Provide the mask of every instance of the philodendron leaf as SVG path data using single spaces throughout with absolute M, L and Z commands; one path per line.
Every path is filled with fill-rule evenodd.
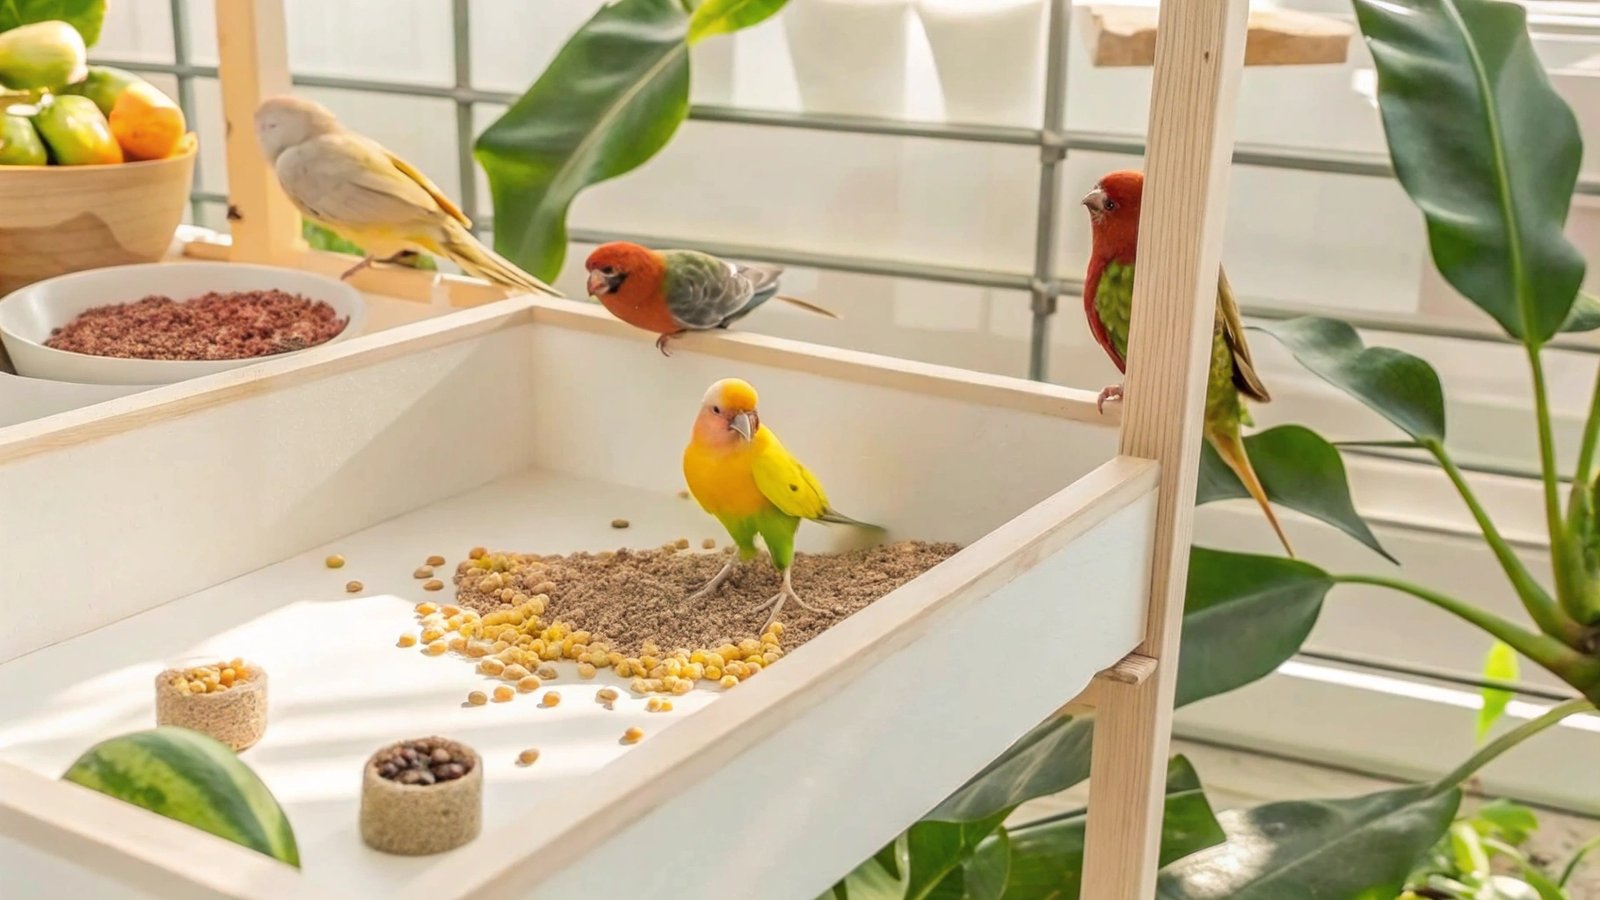
M 1092 720 L 1059 715 L 1048 720 L 1025 735 L 927 815 L 924 819 L 945 822 L 963 822 L 981 820 L 1012 809 L 1026 801 L 1065 790 L 1088 777 L 1090 752 L 1092 744 Z
M 1010 830 L 1011 872 L 1003 900 L 1072 900 L 1080 895 L 1084 855 L 1086 816 L 1082 813 L 1021 826 Z M 1222 842 L 1225 837 L 1191 764 L 1182 756 L 1174 756 L 1169 763 L 1159 859 L 1162 866 Z
M 894 842 L 856 867 L 834 886 L 819 896 L 816 900 L 903 900 L 907 887 L 909 863 L 909 842 L 907 833 L 902 833 Z
M 692 15 L 688 31 L 688 42 L 694 44 L 707 37 L 733 32 L 759 23 L 775 14 L 785 6 L 787 0 L 703 0 Z
M 1005 808 L 984 819 L 966 822 L 919 821 L 908 830 L 910 870 L 907 897 L 924 898 L 935 896 L 958 898 L 963 897 L 964 867 L 972 858 L 979 845 L 996 830 L 1012 809 Z
M 1397 562 L 1382 546 L 1365 521 L 1354 508 L 1344 465 L 1338 449 L 1315 432 L 1298 425 L 1284 425 L 1244 437 L 1247 453 L 1269 499 L 1276 504 L 1301 512 L 1339 529 L 1392 562 Z M 1203 444 L 1196 498 L 1197 505 L 1227 499 L 1251 499 L 1239 478 L 1223 461 L 1209 442 Z
M 1600 298 L 1585 291 L 1580 291 L 1561 330 L 1565 332 L 1586 332 L 1600 328 Z
M 1507 690 L 1486 687 L 1481 689 L 1481 705 L 1477 719 L 1476 740 L 1480 742 L 1486 737 L 1496 723 L 1504 714 L 1512 698 L 1512 693 Z M 1501 681 L 1516 681 L 1519 673 L 1518 659 L 1514 650 L 1502 641 L 1495 640 L 1485 656 L 1482 673 L 1486 678 Z
M 1285 900 L 1289 898 L 1392 898 L 1399 894 L 1415 863 L 1447 832 L 1462 796 L 1456 787 L 1439 791 L 1428 785 L 1414 785 L 1348 799 L 1317 801 L 1288 801 L 1223 813 L 1218 817 L 1227 841 L 1187 857 L 1162 870 L 1156 895 L 1163 900 Z
M 1563 233 L 1581 163 L 1581 138 L 1574 113 L 1551 85 L 1528 36 L 1523 5 L 1495 0 L 1354 0 L 1357 18 L 1372 54 L 1377 75 L 1377 99 L 1398 180 L 1425 216 L 1434 265 L 1453 287 L 1494 318 L 1512 336 L 1532 345 L 1541 344 L 1562 329 L 1585 271 L 1583 256 Z
M 1268 675 L 1297 652 L 1317 620 L 1323 600 L 1333 583 L 1327 573 L 1307 563 L 1281 557 L 1241 554 L 1194 546 L 1191 552 L 1176 700 L 1179 706 L 1230 691 Z
M 106 0 L 0 0 L 0 33 L 25 24 L 56 20 L 65 21 L 76 29 L 82 37 L 86 46 L 92 47 L 98 42 L 106 11 Z
M 1437 373 L 1426 361 L 1397 349 L 1382 347 L 1365 347 L 1359 334 L 1347 322 L 1317 317 L 1302 317 L 1253 327 L 1280 340 L 1308 370 L 1360 400 L 1415 439 L 1442 443 L 1445 435 L 1445 415 L 1443 393 Z
M 476 140 L 475 155 L 487 173 L 494 204 L 496 249 L 536 276 L 551 282 L 559 274 L 568 245 L 566 219 L 569 207 L 581 189 L 636 169 L 666 145 L 687 115 L 689 103 L 688 15 L 677 0 L 618 0 L 603 7 L 575 33 L 529 90 Z
M 1011 847 L 1008 830 L 998 827 L 981 843 L 959 868 L 953 871 L 923 896 L 911 891 L 907 896 L 921 900 L 1002 900 L 1010 877 L 1011 861 Z

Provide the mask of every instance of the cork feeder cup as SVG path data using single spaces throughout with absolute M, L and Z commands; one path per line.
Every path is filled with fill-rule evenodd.
M 474 750 L 456 741 L 434 736 L 395 743 L 376 751 L 364 766 L 359 818 L 362 840 L 373 849 L 397 855 L 418 856 L 440 853 L 462 846 L 476 838 L 481 831 L 483 779 L 481 758 Z M 467 765 L 467 771 L 458 777 L 426 783 L 408 783 L 386 777 L 380 770 L 396 751 L 425 741 L 436 752 L 442 749 L 455 763 Z
M 237 752 L 247 749 L 261 740 L 267 725 L 267 673 L 258 666 L 247 663 L 244 676 L 224 690 L 205 693 L 186 692 L 173 685 L 190 666 L 182 665 L 162 671 L 155 680 L 156 710 L 157 725 L 179 726 L 209 735 Z M 216 661 L 208 660 L 200 664 L 218 665 Z

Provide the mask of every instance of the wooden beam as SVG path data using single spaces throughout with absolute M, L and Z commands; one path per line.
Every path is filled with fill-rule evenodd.
M 284 0 L 215 0 L 221 88 L 225 126 L 229 199 L 228 213 L 235 261 L 276 264 L 292 258 L 304 245 L 300 235 L 300 216 L 279 187 L 276 177 L 259 150 L 254 127 L 254 112 L 264 98 L 290 92 Z
M 1154 674 L 1157 664 L 1156 660 L 1138 653 L 1131 653 L 1116 664 L 1102 671 L 1077 695 L 1057 710 L 1056 715 L 1079 715 L 1091 712 L 1100 705 L 1099 685 L 1105 681 L 1131 685 L 1141 684 Z
M 1153 897 L 1178 660 L 1201 435 L 1200 429 L 1213 328 L 1236 103 L 1246 40 L 1247 0 L 1169 0 L 1161 5 L 1149 123 L 1145 189 L 1143 193 L 1120 452 L 1157 460 L 1161 466 L 1145 641 L 1137 651 L 1160 661 L 1151 678 L 1137 684 L 1098 682 L 1083 897 L 1137 900 Z
M 1342 64 L 1347 60 L 1350 42 L 1356 31 L 1352 23 L 1325 16 L 1287 9 L 1259 9 L 1250 11 L 1244 58 L 1245 66 L 1272 66 Z M 1149 6 L 1093 6 L 1088 9 L 1088 26 L 1082 29 L 1095 67 L 1147 67 L 1153 64 L 1156 44 L 1158 8 Z

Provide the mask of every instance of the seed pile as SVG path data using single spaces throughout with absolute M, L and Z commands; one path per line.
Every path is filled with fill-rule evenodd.
M 844 554 L 799 556 L 794 577 L 809 602 L 829 612 L 811 613 L 792 603 L 793 625 L 777 622 L 757 634 L 765 615 L 748 609 L 776 592 L 780 582 L 769 566 L 754 562 L 729 579 L 718 594 L 689 604 L 687 597 L 726 562 L 726 555 L 681 553 L 675 543 L 668 549 L 547 557 L 492 553 L 476 547 L 454 576 L 461 605 L 418 604 L 421 634 L 400 636 L 399 647 L 421 644 L 425 654 L 438 656 L 450 652 L 478 661 L 478 671 L 526 693 L 557 677 L 554 661 L 574 660 L 580 678 L 592 678 L 604 667 L 631 681 L 630 689 L 639 694 L 686 694 L 702 681 L 730 688 L 753 676 L 837 620 L 860 609 L 958 551 L 956 545 L 908 542 Z M 541 705 L 555 705 L 560 696 L 548 691 Z M 468 704 L 487 702 L 475 691 Z M 510 686 L 503 686 L 506 700 L 513 696 Z
M 169 677 L 169 685 L 181 694 L 194 694 L 217 693 L 251 680 L 251 670 L 243 659 L 236 658 L 231 661 L 220 661 L 210 665 L 193 667 L 175 672 Z
M 182 302 L 163 296 L 150 296 L 131 303 L 103 305 L 84 311 L 63 327 L 55 329 L 45 343 L 50 348 L 98 356 L 163 360 L 223 360 L 259 357 L 301 349 L 326 342 L 339 334 L 348 323 L 328 303 L 276 290 L 221 293 L 214 292 Z
M 374 761 L 377 765 L 379 775 L 388 780 L 407 785 L 428 785 L 458 779 L 470 772 L 473 766 L 473 758 L 452 742 L 439 739 L 422 739 L 414 741 L 407 741 L 381 752 Z

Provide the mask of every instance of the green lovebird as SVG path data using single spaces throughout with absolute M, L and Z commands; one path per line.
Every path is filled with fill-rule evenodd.
M 1116 171 L 1102 178 L 1081 202 L 1090 210 L 1092 249 L 1085 280 L 1084 307 L 1093 336 L 1120 370 L 1125 373 L 1143 179 L 1142 172 Z M 1203 435 L 1256 500 L 1290 557 L 1295 555 L 1251 463 L 1242 440 L 1241 427 L 1251 423 L 1244 399 L 1267 403 L 1271 397 L 1253 367 L 1237 303 L 1224 273 L 1219 272 L 1218 297 L 1203 422 Z M 1102 408 L 1107 399 L 1121 399 L 1122 385 L 1112 385 L 1101 391 L 1097 404 Z

